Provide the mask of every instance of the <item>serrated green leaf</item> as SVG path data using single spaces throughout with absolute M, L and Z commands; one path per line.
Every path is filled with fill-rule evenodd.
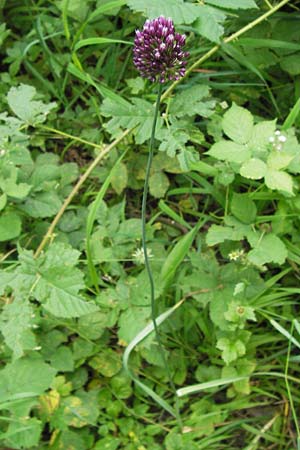
M 230 364 L 230 362 L 234 361 L 241 356 L 243 356 L 246 352 L 246 348 L 244 343 L 240 340 L 232 341 L 227 338 L 222 338 L 217 341 L 217 345 L 216 345 L 218 349 L 222 350 L 222 358 L 226 364 Z
M 290 163 L 293 160 L 294 156 L 284 152 L 278 151 L 272 151 L 269 155 L 267 160 L 267 164 L 270 169 L 274 170 L 278 170 L 286 168 Z
M 177 151 L 184 151 L 186 142 L 189 140 L 189 135 L 184 130 L 175 128 L 171 126 L 169 129 L 165 128 L 161 130 L 158 134 L 159 139 L 162 140 L 158 150 L 166 152 L 169 157 L 174 157 Z
M 33 100 L 36 95 L 36 89 L 32 86 L 22 84 L 18 87 L 12 87 L 9 91 L 7 95 L 7 100 L 10 107 L 17 116 L 25 122 L 31 125 L 35 125 L 41 123 L 45 121 L 49 112 L 57 105 L 54 102 L 47 104 L 42 103 L 44 102 Z
M 293 180 L 291 176 L 287 173 L 283 171 L 268 169 L 265 176 L 265 182 L 268 187 L 273 190 L 278 190 L 284 193 L 291 194 L 289 195 L 294 195 L 293 188 Z
M 203 117 L 208 117 L 214 113 L 214 109 L 216 102 L 215 100 L 208 100 L 210 90 L 209 86 L 205 85 L 197 85 L 186 89 L 181 92 L 175 96 L 171 103 L 169 112 L 177 117 L 181 117 L 185 115 L 190 116 L 197 114 Z
M 122 129 L 135 128 L 134 133 L 136 137 L 136 141 L 139 145 L 150 139 L 154 114 L 154 106 L 150 103 L 142 99 L 134 98 L 131 103 L 128 102 L 124 105 L 117 102 L 109 98 L 105 98 L 101 110 L 102 114 L 106 117 L 112 117 L 107 124 L 108 131 L 113 135 L 117 135 L 121 127 Z M 162 122 L 161 118 L 158 118 L 157 127 L 158 132 Z
M 241 164 L 249 159 L 251 155 L 249 149 L 242 145 L 234 142 L 230 141 L 221 140 L 213 145 L 207 153 L 208 154 L 219 160 L 235 163 Z
M 198 4 L 199 12 L 197 20 L 193 23 L 193 28 L 201 35 L 212 42 L 219 43 L 221 37 L 224 33 L 224 28 L 221 24 L 225 21 L 226 15 L 221 11 L 211 7 L 203 4 Z
M 30 216 L 34 218 L 42 218 L 51 217 L 55 215 L 59 210 L 62 204 L 60 199 L 55 192 L 40 192 L 34 193 L 31 197 L 27 198 L 24 204 L 19 207 Z
M 15 361 L 12 363 L 7 364 L 3 370 L 1 370 L 0 383 L 0 401 L 3 402 L 15 398 L 21 398 L 21 396 L 36 396 L 42 394 L 47 389 L 48 389 L 52 382 L 57 371 L 39 359 L 35 359 L 27 357 Z
M 6 305 L 3 309 L 3 311 L 0 317 L 0 329 L 6 344 L 13 352 L 13 357 L 17 359 L 24 355 L 24 350 L 30 348 L 28 345 L 28 337 L 26 334 L 31 331 L 33 309 L 31 305 L 23 299 L 16 298 L 12 303 Z
M 67 318 L 77 317 L 97 311 L 98 307 L 94 304 L 83 300 L 78 293 L 80 289 L 84 288 L 83 275 L 78 269 L 71 267 L 61 267 L 55 268 L 51 268 L 44 270 L 40 268 L 41 277 L 35 288 L 34 292 L 38 300 L 43 303 L 44 308 L 55 316 Z
M 222 126 L 225 134 L 231 139 L 236 142 L 240 144 L 244 144 L 248 142 L 252 136 L 253 126 L 253 117 L 251 113 L 247 110 L 233 103 L 231 107 L 224 115 L 222 122 Z
M 145 0 L 127 0 L 128 6 L 135 11 L 142 12 L 147 18 L 153 19 L 160 16 L 171 17 L 175 24 L 189 24 L 194 22 L 195 18 L 200 15 L 200 8 L 193 4 L 185 2 L 182 0 L 164 0 L 163 2 L 160 0 L 153 0 L 150 2 L 145 2 Z
M 21 224 L 22 224 L 20 216 L 13 212 L 5 212 L 0 215 L 0 242 L 2 242 L 10 240 L 15 238 L 19 236 L 21 232 Z
M 235 9 L 250 9 L 254 8 L 257 9 L 257 6 L 254 0 L 206 0 L 206 3 L 215 6 L 222 8 Z
M 264 177 L 267 171 L 267 165 L 261 160 L 257 158 L 251 158 L 243 163 L 240 169 L 240 174 L 246 178 L 253 179 L 260 179 Z
M 256 243 L 252 241 L 251 244 L 254 248 L 248 253 L 248 260 L 252 263 L 256 265 L 261 266 L 267 263 L 273 262 L 282 265 L 285 261 L 288 255 L 286 246 L 279 237 L 274 234 L 267 234 L 257 239 Z
M 240 194 L 234 193 L 231 201 L 230 208 L 233 215 L 239 220 L 244 223 L 249 224 L 254 222 L 256 217 L 257 209 L 254 201 L 249 198 L 247 194 Z

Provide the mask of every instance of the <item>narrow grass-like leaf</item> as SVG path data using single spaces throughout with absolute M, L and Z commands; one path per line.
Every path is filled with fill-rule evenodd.
M 264 47 L 269 48 L 278 48 L 292 50 L 300 50 L 300 44 L 293 42 L 284 41 L 271 39 L 251 38 L 241 38 L 238 40 L 238 44 L 247 47 L 260 48 Z
M 96 217 L 97 211 L 102 201 L 109 186 L 113 176 L 119 165 L 126 153 L 126 150 L 119 158 L 114 165 L 102 186 L 93 203 L 90 210 L 87 218 L 86 231 L 86 249 L 88 268 L 92 282 L 97 292 L 99 292 L 98 277 L 96 269 L 94 265 L 92 257 L 91 242 L 91 235 L 94 225 Z
M 140 332 L 136 336 L 129 344 L 126 349 L 123 356 L 123 362 L 124 368 L 127 373 L 134 382 L 145 392 L 151 397 L 164 409 L 169 412 L 172 416 L 177 417 L 175 410 L 169 404 L 146 385 L 139 380 L 132 372 L 129 367 L 129 359 L 131 353 L 137 345 L 151 333 L 154 331 L 154 325 L 152 321 Z M 162 323 L 182 304 L 184 300 L 181 300 L 171 308 L 166 311 L 160 315 L 156 319 L 156 323 L 158 327 Z
M 161 281 L 163 288 L 166 288 L 171 282 L 175 274 L 176 270 L 186 255 L 199 229 L 203 222 L 199 222 L 197 226 L 180 239 L 167 257 L 161 271 Z
M 235 376 L 237 377 L 233 377 L 227 378 L 214 380 L 179 389 L 177 391 L 177 395 L 180 397 L 191 394 L 201 391 L 216 387 L 224 386 L 239 381 L 244 380 L 250 378 L 247 376 Z
M 163 212 L 173 220 L 178 223 L 189 229 L 191 229 L 191 225 L 187 222 L 171 208 L 162 200 L 160 200 L 159 203 L 159 207 L 161 210 Z
M 273 319 L 270 319 L 270 322 L 274 328 L 278 331 L 290 341 L 299 348 L 300 348 L 300 342 L 292 336 L 290 332 L 288 331 Z
M 74 48 L 75 51 L 83 47 L 94 45 L 110 44 L 119 43 L 120 43 L 128 45 L 133 45 L 133 43 L 132 42 L 119 39 L 115 39 L 99 37 L 95 37 L 97 38 L 91 38 L 83 39 L 77 42 Z
M 300 110 L 300 98 L 299 98 L 291 110 L 284 122 L 281 128 L 283 131 L 287 130 L 293 126 L 299 114 Z
M 127 102 L 123 100 L 123 98 L 115 93 L 107 87 L 101 83 L 99 82 L 96 83 L 89 74 L 75 66 L 73 63 L 69 63 L 67 69 L 69 73 L 70 73 L 77 78 L 87 83 L 95 88 L 100 95 L 104 98 L 109 98 L 116 102 L 123 104 L 127 106 Z

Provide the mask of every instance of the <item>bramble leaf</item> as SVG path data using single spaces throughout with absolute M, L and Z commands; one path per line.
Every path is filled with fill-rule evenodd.
M 124 101 L 124 104 L 119 103 L 110 98 L 105 98 L 101 110 L 102 114 L 106 117 L 112 117 L 106 125 L 109 132 L 114 136 L 118 135 L 121 127 L 127 129 L 136 127 L 134 133 L 136 137 L 136 141 L 138 144 L 142 144 L 150 138 L 151 134 L 154 112 L 154 106 L 145 100 L 137 98 L 133 98 L 131 103 Z M 158 118 L 157 127 L 158 131 L 162 122 L 161 118 Z
M 21 84 L 17 87 L 12 87 L 9 91 L 7 95 L 7 100 L 10 107 L 16 115 L 26 123 L 30 125 L 35 125 L 41 123 L 45 121 L 50 111 L 55 107 L 56 107 L 56 103 L 54 102 L 46 104 L 41 101 L 33 100 L 36 95 L 36 90 L 33 86 Z

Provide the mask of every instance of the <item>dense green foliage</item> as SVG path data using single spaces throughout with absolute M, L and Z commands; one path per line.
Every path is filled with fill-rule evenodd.
M 299 185 L 300 163 L 300 1 L 250 0 L 87 0 L 0 0 L 1 87 L 0 92 L 0 277 L 1 310 L 0 319 L 0 444 L 6 449 L 111 450 L 284 449 L 300 448 L 299 348 L 300 198 Z M 132 45 L 135 28 L 140 28 L 146 18 L 161 16 L 172 17 L 178 31 L 187 35 L 187 49 L 190 53 L 186 77 L 165 87 L 156 134 L 156 148 L 150 179 L 150 192 L 147 208 L 147 234 L 150 259 L 154 277 L 160 336 L 177 393 L 182 425 L 174 413 L 175 395 L 151 325 L 150 291 L 141 248 L 141 201 L 157 86 L 139 77 L 132 63 Z

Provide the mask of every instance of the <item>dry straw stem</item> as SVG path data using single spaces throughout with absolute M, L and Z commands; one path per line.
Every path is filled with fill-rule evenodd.
M 87 179 L 93 170 L 105 156 L 125 138 L 129 133 L 133 131 L 133 128 L 125 131 L 116 139 L 110 144 L 104 147 L 104 148 L 96 144 L 76 138 L 77 141 L 85 144 L 94 146 L 96 148 L 101 148 L 100 152 L 95 159 L 87 169 L 85 173 L 81 176 L 71 192 L 64 202 L 51 224 L 35 253 L 35 257 L 38 257 L 46 245 L 53 235 L 54 229 L 67 208 L 83 184 Z M 251 29 L 266 19 L 289 2 L 291 0 L 283 0 L 265 13 L 236 32 L 224 39 L 222 43 L 214 46 L 191 66 L 186 71 L 185 76 L 174 82 L 164 93 L 161 98 L 162 101 L 169 96 L 176 86 L 180 83 L 205 61 L 218 51 L 221 46 L 237 39 L 243 34 Z M 58 133 L 67 138 L 74 138 L 74 137 L 61 132 Z M 46 130 L 51 131 L 51 129 L 47 127 L 42 127 Z M 57 130 L 52 129 L 56 134 Z

